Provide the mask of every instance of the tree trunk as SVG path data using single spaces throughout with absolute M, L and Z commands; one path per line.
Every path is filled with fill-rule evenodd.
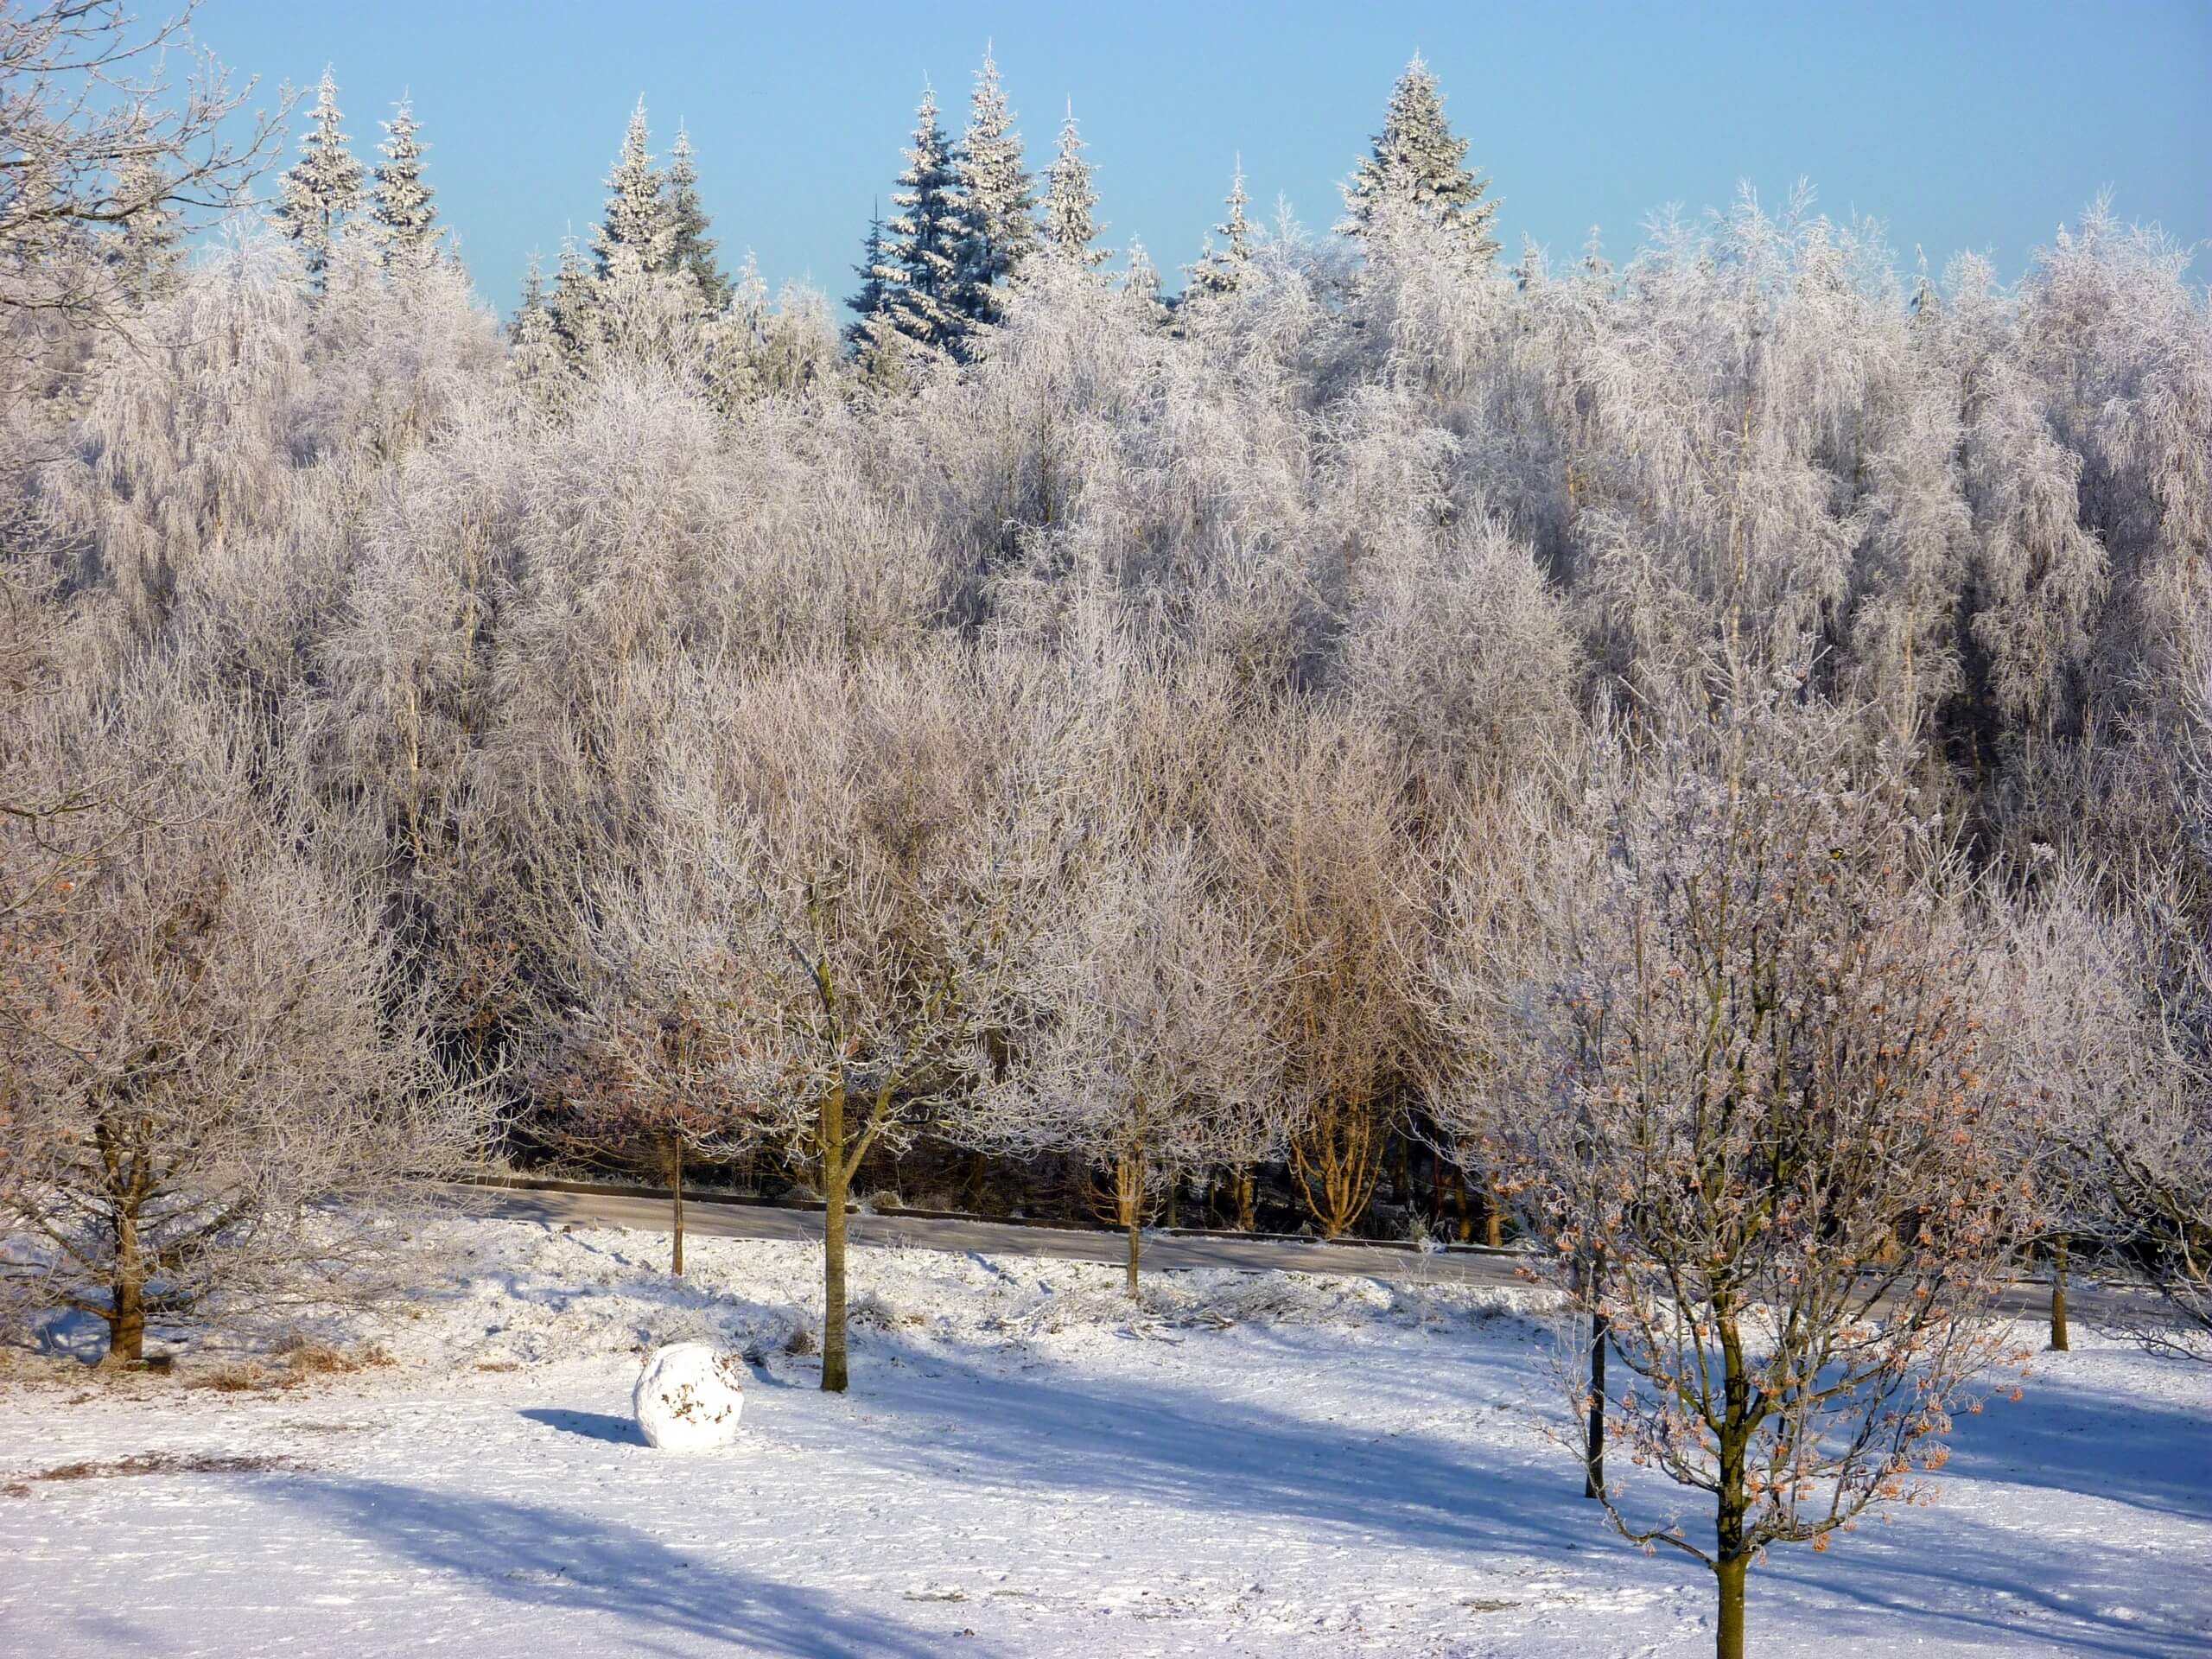
M 820 1128 L 821 1165 L 825 1205 L 824 1300 L 822 1389 L 842 1393 L 848 1387 L 846 1322 L 846 1188 L 850 1172 L 845 1159 L 844 1089 L 841 1082 L 823 1099 Z
M 1484 1197 L 1484 1244 L 1492 1249 L 1503 1249 L 1503 1209 L 1495 1179 L 1485 1180 Z
M 1238 1166 L 1232 1174 L 1236 1209 L 1236 1225 L 1239 1230 L 1249 1232 L 1255 1230 L 1255 1177 L 1252 1166 L 1248 1164 Z
M 1718 1611 L 1715 1652 L 1716 1659 L 1745 1659 L 1746 1580 L 1750 1561 L 1746 1554 L 1720 1559 L 1714 1567 L 1718 1587 Z
M 2052 1245 L 2053 1274 L 2050 1308 L 2050 1348 L 2056 1351 L 2069 1351 L 2070 1346 L 2067 1297 L 2067 1276 L 2069 1262 L 2069 1239 L 2063 1232 L 2054 1238 Z
M 1141 1227 L 1143 1207 L 1143 1179 L 1141 1161 L 1125 1156 L 1117 1161 L 1116 1168 L 1116 1198 L 1120 1218 L 1127 1234 L 1128 1250 L 1126 1285 L 1127 1294 L 1133 1301 L 1140 1297 Z
M 111 1275 L 110 1341 L 105 1363 L 118 1367 L 143 1361 L 145 1321 L 143 1300 L 145 1266 L 139 1239 L 135 1204 L 118 1206 L 115 1223 L 116 1251 Z
M 672 1206 L 672 1272 L 675 1276 L 682 1276 L 683 1273 L 684 1219 L 683 1205 L 683 1144 L 680 1135 L 671 1142 L 671 1159 Z
M 1595 1499 L 1603 1496 L 1605 1484 L 1604 1461 L 1606 1322 L 1603 1315 L 1593 1308 L 1592 1318 L 1592 1350 L 1590 1363 L 1590 1392 L 1586 1459 L 1586 1497 Z

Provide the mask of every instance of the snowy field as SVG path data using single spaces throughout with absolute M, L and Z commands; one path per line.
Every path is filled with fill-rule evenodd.
M 658 1237 L 480 1220 L 443 1224 L 468 1254 L 440 1294 L 346 1339 L 380 1342 L 392 1363 L 273 1388 L 218 1390 L 204 1356 L 171 1378 L 97 1379 L 53 1359 L 16 1360 L 0 1408 L 0 1651 L 10 1656 L 464 1653 L 475 1659 L 624 1655 L 1705 1655 L 1710 1584 L 1689 1562 L 1639 1554 L 1601 1529 L 1572 1469 L 1531 1426 L 1548 1404 L 1548 1339 L 1513 1293 L 1255 1274 L 1163 1274 L 1152 1308 L 1134 1319 L 1109 1268 L 904 1250 L 859 1254 L 853 1392 L 823 1396 L 812 1358 L 784 1347 L 812 1316 L 819 1255 L 804 1244 L 695 1240 L 689 1285 L 672 1288 Z M 2212 1646 L 2212 1375 L 2080 1335 L 2078 1351 L 2042 1362 L 2026 1399 L 1963 1421 L 1939 1505 L 1754 1570 L 1751 1646 L 1764 1654 L 2201 1654 Z M 627 1397 L 642 1347 L 701 1336 L 754 1355 L 741 1444 L 689 1459 L 649 1451 L 630 1424 Z

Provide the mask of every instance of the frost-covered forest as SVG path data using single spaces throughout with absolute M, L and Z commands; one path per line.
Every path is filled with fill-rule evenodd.
M 768 288 L 700 205 L 704 156 L 612 109 L 605 216 L 499 318 L 452 251 L 414 114 L 402 103 L 370 143 L 333 79 L 258 121 L 216 68 L 162 85 L 149 31 L 96 0 L 0 9 L 0 1191 L 17 1244 L 13 1313 L 82 1309 L 134 1360 L 149 1325 L 397 1288 L 385 1217 L 431 1182 L 490 1166 L 618 1168 L 827 1201 L 824 1387 L 845 1386 L 845 1198 L 1104 1220 L 1127 1231 L 1133 1295 L 1147 1224 L 1533 1243 L 1586 1323 L 1588 1445 L 1684 1484 L 1703 1529 L 1623 1527 L 1707 1561 L 1738 1612 L 1749 1561 L 1913 1497 L 1942 1462 L 1947 1405 L 2018 1357 L 2016 1334 L 1980 1317 L 2000 1281 L 2091 1259 L 2164 1292 L 2145 1342 L 2212 1352 L 2212 311 L 2184 249 L 2093 202 L 2010 284 L 1979 258 L 1903 270 L 1878 231 L 1796 199 L 1655 221 L 1624 258 L 1499 247 L 1491 182 L 1418 59 L 1389 94 L 1331 231 L 1255 220 L 1237 177 L 1204 257 L 1174 284 L 1134 245 L 1108 253 L 1076 118 L 1033 156 L 988 59 L 963 111 L 926 98 L 848 296 Z

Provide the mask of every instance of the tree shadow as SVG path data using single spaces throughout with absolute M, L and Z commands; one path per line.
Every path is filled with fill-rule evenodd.
M 1703 1570 L 1668 1554 L 1649 1559 L 1614 1535 L 1586 1498 L 1571 1456 L 1537 1442 L 1529 1415 L 1548 1403 L 1539 1385 L 1502 1416 L 1528 1428 L 1486 1442 L 1315 1421 L 1252 1402 L 1166 1383 L 1108 1376 L 1048 1361 L 1016 1374 L 984 1357 L 939 1351 L 866 1383 L 885 1458 L 950 1482 L 986 1475 L 1012 1485 L 1125 1495 L 1205 1515 L 1288 1518 L 1323 1537 L 1333 1531 L 1430 1550 L 1530 1554 L 1564 1553 L 1619 1586 L 1675 1584 Z M 1875 1636 L 1904 1618 L 1991 1638 L 1996 1649 L 2039 1644 L 2058 1652 L 2121 1655 L 2202 1652 L 2212 1595 L 2196 1589 L 2171 1559 L 2107 1551 L 2093 1559 L 2068 1541 L 1942 1512 L 1904 1516 L 1894 1535 L 1874 1529 L 1827 1555 L 1780 1548 L 1751 1583 L 1789 1583 L 1796 1596 L 1862 1609 Z M 2050 1459 L 2032 1484 L 2152 1504 L 2186 1520 L 2212 1509 L 2194 1482 L 2198 1459 L 2169 1454 L 2164 1464 L 2123 1458 L 2117 1490 L 2108 1490 L 2099 1439 L 2143 1441 L 2141 1421 L 2121 1425 L 2114 1402 L 2077 1437 L 2068 1429 L 2075 1401 L 2052 1400 L 2047 1421 L 2017 1421 L 2006 1436 L 2000 1406 L 1974 1420 L 1952 1470 L 1995 1482 L 2021 1478 L 1986 1461 L 2036 1459 L 2045 1440 L 2063 1432 L 2072 1457 Z M 1499 1344 L 1434 1357 L 1415 1392 L 1426 1401 L 1510 1397 L 1530 1383 L 1529 1348 Z M 1633 1501 L 1658 1517 L 1678 1503 L 1694 1534 L 1713 1524 L 1700 1497 L 1645 1475 L 1631 1479 Z M 2193 1425 L 2168 1447 L 2202 1445 L 2202 1427 Z M 1396 1377 L 1377 1376 L 1376 1399 L 1388 1398 Z
M 649 1444 L 632 1419 L 606 1414 L 555 1408 L 531 1408 L 520 1410 L 519 1416 L 562 1432 L 603 1443 L 644 1447 Z
M 501 1599 L 534 1608 L 607 1616 L 625 1626 L 620 1651 L 656 1647 L 646 1633 L 696 1638 L 736 1651 L 804 1659 L 930 1659 L 945 1649 L 946 1632 L 927 1633 L 845 1610 L 817 1592 L 757 1580 L 671 1548 L 632 1527 L 565 1510 L 346 1477 L 310 1476 L 270 1484 L 268 1497 L 344 1529 L 419 1567 L 461 1576 Z M 959 1643 L 963 1652 L 988 1653 L 970 1637 Z
M 2052 1380 L 2030 1382 L 2022 1402 L 1993 1404 L 1980 1417 L 1961 1417 L 1951 1440 L 1953 1475 L 2103 1497 L 2172 1517 L 2212 1522 L 2212 1451 L 2206 1447 L 2202 1411 L 2141 1396 L 2115 1395 Z

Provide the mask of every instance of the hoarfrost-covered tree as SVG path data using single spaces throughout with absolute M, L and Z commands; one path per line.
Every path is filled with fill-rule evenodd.
M 102 233 L 137 223 L 143 232 L 166 219 L 195 210 L 226 213 L 246 201 L 254 181 L 280 145 L 292 100 L 289 93 L 270 111 L 245 113 L 253 83 L 236 88 L 212 54 L 188 49 L 196 0 L 143 28 L 122 0 L 35 0 L 0 12 L 0 151 L 7 159 L 7 185 L 0 190 L 0 315 L 19 328 L 52 324 L 67 334 L 116 326 L 145 299 L 137 287 L 143 266 L 105 257 Z M 32 340 L 16 337 L 7 341 L 7 390 L 18 391 L 29 377 Z M 165 78 L 174 55 L 191 66 L 181 88 Z
M 676 232 L 663 176 L 652 165 L 645 106 L 641 96 L 630 118 L 620 152 L 604 183 L 608 194 L 601 221 L 590 240 L 597 276 L 605 280 L 613 271 L 617 252 L 627 251 L 640 272 L 657 273 L 670 270 Z
M 677 949 L 702 991 L 686 1004 L 728 1099 L 749 1106 L 755 1134 L 785 1150 L 815 1182 L 826 1206 L 823 1388 L 847 1388 L 845 1203 L 870 1151 L 905 1144 L 923 1116 L 988 1068 L 979 1014 L 995 1001 L 985 990 L 1021 923 L 998 871 L 1010 845 L 1002 815 L 1019 795 L 1019 747 L 1007 744 L 1012 688 L 946 652 L 911 664 L 822 664 L 680 682 L 653 760 L 656 820 L 695 912 L 677 932 L 655 920 L 669 895 L 611 892 L 626 936 L 654 954 Z
M 423 146 L 420 139 L 420 124 L 413 116 L 410 99 L 403 96 L 391 121 L 383 124 L 386 137 L 379 150 L 382 159 L 374 170 L 371 211 L 387 264 L 403 270 L 421 269 L 435 260 L 437 230 L 433 192 L 423 178 Z
M 143 308 L 173 294 L 188 259 L 182 243 L 184 227 L 161 178 L 149 175 L 150 163 L 134 162 L 122 177 L 119 193 L 146 204 L 124 219 L 116 258 L 123 295 L 131 306 Z
M 323 283 L 336 242 L 352 219 L 361 212 L 365 175 L 362 164 L 348 149 L 333 71 L 325 67 L 301 146 L 302 156 L 284 175 L 277 215 L 287 233 L 302 249 L 305 269 L 319 289 Z
M 697 284 L 703 302 L 709 310 L 719 310 L 729 298 L 730 283 L 717 262 L 715 240 L 707 234 L 711 224 L 699 194 L 697 170 L 688 131 L 679 125 L 666 176 L 667 209 L 672 229 L 669 256 L 671 270 L 688 272 Z
M 508 331 L 510 359 L 518 379 L 537 388 L 545 386 L 563 368 L 560 341 L 546 290 L 539 258 L 533 253 L 528 264 L 519 307 Z
M 486 1126 L 479 1101 L 440 1089 L 428 1065 L 419 993 L 404 983 L 363 872 L 341 879 L 310 862 L 247 790 L 253 739 L 241 721 L 189 707 L 176 685 L 146 683 L 124 689 L 140 741 L 166 726 L 160 753 L 122 756 L 143 784 L 126 823 L 113 805 L 33 823 L 13 813 L 0 820 L 0 893 L 12 896 L 39 840 L 57 836 L 77 853 L 53 903 L 12 912 L 0 990 L 0 1032 L 37 1035 L 8 1054 L 6 1224 L 35 1251 L 7 1287 L 16 1308 L 71 1307 L 106 1323 L 110 1364 L 140 1361 L 149 1330 L 222 1320 L 250 1326 L 287 1306 L 375 1293 L 397 1241 L 391 1205 L 464 1170 Z M 76 696 L 39 710 L 16 760 L 57 782 L 81 773 L 95 717 Z
M 605 309 L 599 283 L 573 233 L 563 237 L 549 309 L 555 333 L 566 358 L 572 363 L 586 360 L 598 350 L 604 334 Z
M 885 222 L 884 263 L 875 270 L 886 289 L 883 313 L 892 330 L 916 346 L 933 353 L 952 352 L 965 337 L 969 324 L 960 300 L 964 276 L 959 262 L 969 239 L 961 196 L 962 177 L 940 121 L 933 90 L 926 90 L 917 113 L 914 134 L 891 200 L 898 212 Z
M 1025 168 L 1021 141 L 1001 85 L 996 64 L 988 50 L 971 94 L 969 117 L 958 154 L 959 238 L 955 252 L 954 301 L 969 322 L 978 325 L 995 324 L 1002 314 L 1001 289 L 1018 275 L 1038 244 L 1033 179 Z
M 883 219 L 879 212 L 871 214 L 861 260 L 852 270 L 861 279 L 860 287 L 846 303 L 855 317 L 841 333 L 843 342 L 856 352 L 863 349 L 870 336 L 870 331 L 888 308 L 894 284 L 885 276 L 886 248 Z
M 1091 169 L 1081 155 L 1084 148 L 1071 105 L 1062 127 L 1057 154 L 1047 175 L 1047 186 L 1042 207 L 1042 235 L 1047 251 L 1088 270 L 1110 258 L 1110 250 L 1093 246 L 1099 230 L 1094 219 L 1097 199 L 1091 180 Z
M 963 1137 L 1002 1153 L 1070 1154 L 1102 1176 L 1107 1211 L 1127 1236 L 1126 1291 L 1139 1296 L 1142 1229 L 1165 1192 L 1220 1166 L 1244 1167 L 1274 1154 L 1281 1134 L 1272 1107 L 1277 1057 L 1265 1005 L 1280 972 L 1259 946 L 1251 924 L 1210 880 L 1190 838 L 1156 837 L 1149 845 L 1132 844 L 1128 823 L 1115 826 L 1052 899 L 1020 992 L 1029 1007 L 1004 1080 L 984 1090 L 960 1127 Z
M 1470 143 L 1452 134 L 1436 80 L 1421 58 L 1414 57 L 1395 86 L 1383 129 L 1343 189 L 1348 215 L 1339 228 L 1352 235 L 1364 235 L 1379 209 L 1394 208 L 1446 232 L 1451 245 L 1471 264 L 1488 265 L 1498 249 L 1491 227 L 1499 202 L 1486 197 L 1487 183 L 1465 165 Z
M 1535 880 L 1558 905 L 1503 1001 L 1494 994 L 1488 935 L 1468 941 L 1459 1047 L 1470 1055 L 1503 1051 L 1509 1099 L 1472 1124 L 1511 1176 L 1521 1210 L 1564 1270 L 1580 1319 L 1564 1373 L 1579 1424 L 1568 1440 L 1616 1527 L 1632 1541 L 1681 1551 L 1715 1574 L 1720 1659 L 1742 1659 L 1746 1573 L 1773 1544 L 1827 1541 L 1868 1511 L 1928 1498 L 1954 1408 L 1993 1363 L 2025 1357 L 1986 1313 L 2033 1205 L 2033 1186 L 1998 1131 L 2024 1103 L 2007 1093 L 2005 998 L 1955 854 L 1913 799 L 1907 751 L 1862 757 L 1852 715 L 1770 683 L 1709 714 L 1688 714 L 1600 778 Z M 1710 1535 L 1652 1505 L 1640 1483 L 1603 1482 L 1578 1427 L 1586 1413 L 1616 1451 L 1712 1503 Z M 1599 1395 L 1586 1379 L 1593 1344 L 1626 1366 L 1626 1383 Z
M 1212 226 L 1212 235 L 1223 238 L 1217 247 L 1209 237 L 1200 260 L 1189 269 L 1189 290 L 1198 296 L 1222 296 L 1236 293 L 1241 285 L 1252 257 L 1252 227 L 1248 218 L 1249 196 L 1240 155 L 1234 170 L 1231 189 L 1224 200 L 1228 211 L 1226 219 Z
M 1132 237 L 1124 269 L 1118 287 L 1118 294 L 1145 328 L 1158 327 L 1166 321 L 1169 310 L 1161 299 L 1161 277 L 1140 238 Z

